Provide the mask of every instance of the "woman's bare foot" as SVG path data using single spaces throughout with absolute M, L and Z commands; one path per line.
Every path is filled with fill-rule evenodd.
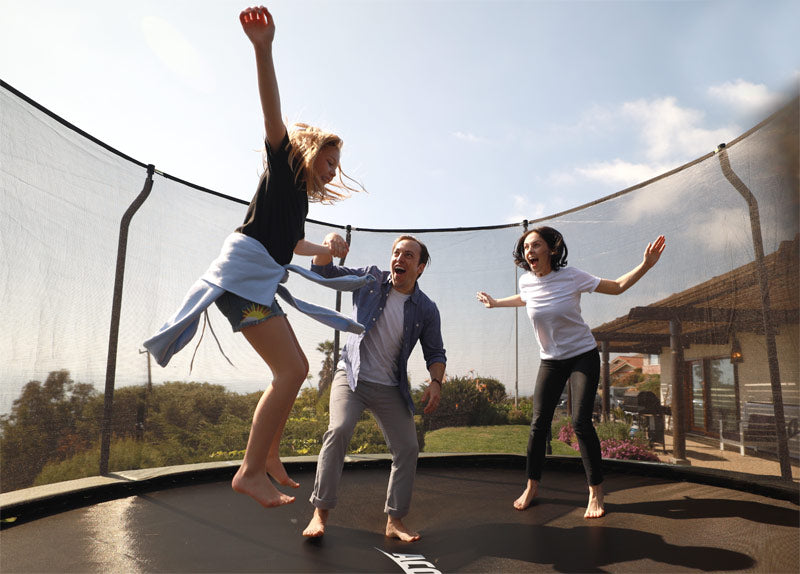
M 268 458 L 266 465 L 266 471 L 275 481 L 284 486 L 288 486 L 292 488 L 299 488 L 300 485 L 289 477 L 280 459 L 279 458 L 271 459 Z
M 526 509 L 537 495 L 538 491 L 538 482 L 532 479 L 528 479 L 525 490 L 520 497 L 514 501 L 513 505 L 515 509 L 520 510 Z
M 286 495 L 280 492 L 272 483 L 267 475 L 262 473 L 252 476 L 247 476 L 240 468 L 234 477 L 231 484 L 234 491 L 251 496 L 264 507 L 275 507 L 291 503 L 295 501 L 295 497 Z
M 401 519 L 389 516 L 387 522 L 385 536 L 392 538 L 397 538 L 402 541 L 409 542 L 419 540 L 421 537 L 419 533 L 410 530 L 403 524 Z
M 326 523 L 328 518 L 329 510 L 316 508 L 311 520 L 303 532 L 303 536 L 315 538 L 323 536 L 324 534 Z
M 604 494 L 602 484 L 600 484 L 593 486 L 589 485 L 589 502 L 584 517 L 588 519 L 601 517 L 605 515 L 604 504 Z

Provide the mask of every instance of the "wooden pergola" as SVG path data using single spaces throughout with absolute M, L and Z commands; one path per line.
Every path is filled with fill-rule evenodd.
M 685 441 L 685 407 L 682 386 L 684 358 L 683 350 L 695 344 L 731 345 L 736 334 L 749 333 L 764 336 L 770 326 L 774 332 L 785 325 L 798 325 L 800 318 L 799 306 L 800 300 L 800 236 L 791 241 L 785 241 L 780 244 L 779 249 L 763 258 L 763 266 L 757 260 L 646 306 L 632 308 L 628 314 L 596 327 L 592 331 L 601 349 L 603 360 L 603 413 L 606 418 L 609 410 L 609 353 L 630 353 L 661 354 L 666 348 L 670 349 L 672 360 L 672 398 L 673 430 L 676 447 L 675 458 L 681 460 L 685 455 L 680 447 Z M 760 268 L 766 269 L 769 298 L 762 297 Z

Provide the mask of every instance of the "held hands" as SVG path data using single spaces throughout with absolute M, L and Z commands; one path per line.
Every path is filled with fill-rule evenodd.
M 665 237 L 661 234 L 655 241 L 648 244 L 644 252 L 643 259 L 643 264 L 646 270 L 652 268 L 658 261 L 665 248 Z
M 339 235 L 335 233 L 329 233 L 323 241 L 323 245 L 329 249 L 331 257 L 336 257 L 341 258 L 346 256 L 349 251 L 349 247 L 344 239 Z
M 254 46 L 268 46 L 272 43 L 275 33 L 275 25 L 272 16 L 265 6 L 247 8 L 241 12 L 239 17 L 243 30 Z

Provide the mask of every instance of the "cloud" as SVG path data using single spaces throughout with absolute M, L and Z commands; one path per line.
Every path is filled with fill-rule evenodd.
M 199 91 L 208 92 L 213 89 L 214 83 L 210 72 L 197 50 L 181 32 L 164 19 L 152 16 L 145 16 L 140 23 L 147 45 L 169 70 L 177 76 Z
M 531 202 L 527 197 L 520 195 L 512 195 L 513 207 L 513 212 L 506 217 L 506 223 L 512 223 L 519 222 L 525 219 L 537 219 L 547 214 L 546 208 L 546 204 L 541 202 Z
M 576 175 L 575 171 L 556 171 L 549 173 L 545 180 L 545 184 L 549 187 L 563 187 L 573 185 L 577 182 L 578 179 Z
M 610 106 L 593 105 L 583 114 L 578 125 L 553 128 L 553 133 L 576 133 L 602 136 L 602 147 L 595 145 L 597 149 L 611 150 L 608 159 L 602 158 L 582 164 L 555 168 L 545 179 L 546 184 L 564 193 L 587 182 L 618 190 L 642 183 L 666 173 L 714 150 L 719 143 L 731 141 L 742 133 L 743 129 L 733 121 L 718 127 L 706 127 L 706 115 L 702 110 L 681 106 L 674 96 L 633 100 Z M 764 87 L 739 80 L 709 88 L 709 93 L 719 100 L 726 99 L 735 110 L 730 116 L 736 118 L 744 118 L 740 112 L 761 110 L 780 101 L 780 96 L 770 92 Z M 655 206 L 665 210 L 675 209 L 674 201 L 680 194 L 671 193 L 668 198 L 653 196 L 631 203 L 628 214 L 629 218 L 635 221 Z M 625 142 L 616 148 L 611 146 L 621 141 Z M 629 146 L 630 142 L 637 142 L 638 146 Z
M 475 144 L 484 144 L 491 142 L 487 139 L 481 137 L 469 132 L 456 131 L 451 134 L 455 137 L 460 140 Z
M 746 251 L 749 255 L 753 251 L 749 242 L 750 224 L 747 210 L 743 208 L 718 208 L 696 215 L 694 219 L 686 229 L 684 235 L 694 241 L 701 238 L 704 248 L 719 253 L 726 253 L 730 251 Z
M 718 143 L 731 141 L 741 133 L 740 127 L 734 124 L 717 128 L 707 128 L 703 126 L 705 115 L 702 111 L 680 106 L 675 96 L 651 99 L 640 99 L 605 108 L 594 105 L 583 117 L 580 126 L 583 133 L 605 133 L 607 137 L 615 136 L 639 142 L 638 147 L 632 148 L 631 157 L 625 157 L 596 161 L 551 173 L 547 178 L 551 185 L 565 187 L 578 184 L 582 181 L 590 181 L 621 189 L 646 181 L 682 165 L 715 149 Z
M 669 170 L 662 165 L 652 165 L 628 162 L 619 159 L 606 162 L 599 162 L 576 168 L 575 173 L 586 179 L 598 181 L 624 188 L 646 181 Z
M 621 116 L 634 124 L 642 143 L 645 156 L 650 161 L 675 165 L 703 155 L 715 149 L 717 143 L 729 141 L 739 135 L 741 129 L 736 125 L 715 129 L 706 129 L 700 125 L 705 116 L 701 111 L 680 107 L 675 97 L 665 97 L 649 101 L 642 99 L 636 101 L 624 103 L 621 108 Z
M 737 80 L 708 88 L 708 94 L 711 98 L 726 104 L 733 108 L 736 112 L 746 115 L 765 115 L 781 104 L 784 98 L 781 94 L 772 92 L 763 84 L 755 84 L 741 79 Z
M 693 191 L 692 187 L 684 184 L 683 180 L 686 172 L 680 172 L 684 175 L 679 174 L 670 178 L 662 179 L 652 184 L 638 190 L 633 194 L 626 196 L 625 208 L 623 214 L 626 221 L 631 224 L 636 224 L 641 219 L 657 213 L 665 219 L 680 214 L 685 205 L 684 197 Z

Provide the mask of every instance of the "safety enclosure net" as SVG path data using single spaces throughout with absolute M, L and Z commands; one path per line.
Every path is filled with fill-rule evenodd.
M 622 297 L 584 294 L 581 308 L 600 345 L 606 368 L 604 419 L 627 408 L 629 418 L 647 409 L 629 392 L 645 379 L 656 381 L 655 394 L 667 433 L 678 443 L 686 433 L 745 447 L 748 455 L 762 453 L 796 465 L 800 451 L 796 427 L 800 412 L 800 368 L 798 360 L 798 99 L 728 145 L 662 176 L 586 205 L 542 219 L 486 228 L 412 230 L 428 247 L 432 258 L 419 285 L 439 306 L 449 377 L 498 380 L 520 403 L 531 395 L 539 361 L 538 348 L 524 309 L 487 309 L 475 299 L 478 290 L 500 297 L 515 294 L 521 270 L 515 267 L 510 253 L 523 230 L 547 224 L 561 231 L 569 248 L 569 264 L 601 277 L 616 278 L 639 264 L 646 244 L 663 233 L 668 245 L 660 263 Z M 150 441 L 145 392 L 169 381 L 208 383 L 242 395 L 264 391 L 271 372 L 239 333 L 235 335 L 214 305 L 207 313 L 219 346 L 208 327 L 164 368 L 150 363 L 142 345 L 179 306 L 187 290 L 217 255 L 225 237 L 242 222 L 247 204 L 156 171 L 150 191 L 138 209 L 130 207 L 149 184 L 147 166 L 99 142 L 3 83 L 0 89 L 0 302 L 4 327 L 0 332 L 0 412 L 3 416 L 3 491 L 30 486 L 44 468 L 88 452 L 97 457 L 98 432 L 106 386 L 115 389 L 111 466 L 158 464 L 160 460 L 122 462 L 123 439 Z M 311 378 L 304 387 L 317 388 L 333 331 L 283 305 L 310 364 Z M 388 265 L 392 243 L 404 231 L 352 228 L 346 266 Z M 337 305 L 334 292 L 291 276 L 286 284 L 296 297 L 329 307 Z M 349 233 L 343 226 L 310 220 L 305 227 L 308 240 L 319 242 L 330 232 Z M 424 387 L 429 377 L 418 346 L 408 367 L 413 388 Z M 42 436 L 19 438 L 20 424 L 36 420 Z M 243 450 L 246 428 L 231 444 L 215 444 L 214 451 Z M 615 395 L 616 380 L 627 372 L 631 382 Z M 344 292 L 341 312 L 350 315 L 352 297 Z M 119 282 L 118 315 L 114 315 L 115 280 Z M 175 441 L 196 441 L 198 436 L 176 435 Z M 293 263 L 308 266 L 310 259 L 296 256 Z M 48 404 L 66 405 L 54 415 Z M 128 211 L 130 229 L 120 230 Z M 217 425 L 232 420 L 215 414 Z

